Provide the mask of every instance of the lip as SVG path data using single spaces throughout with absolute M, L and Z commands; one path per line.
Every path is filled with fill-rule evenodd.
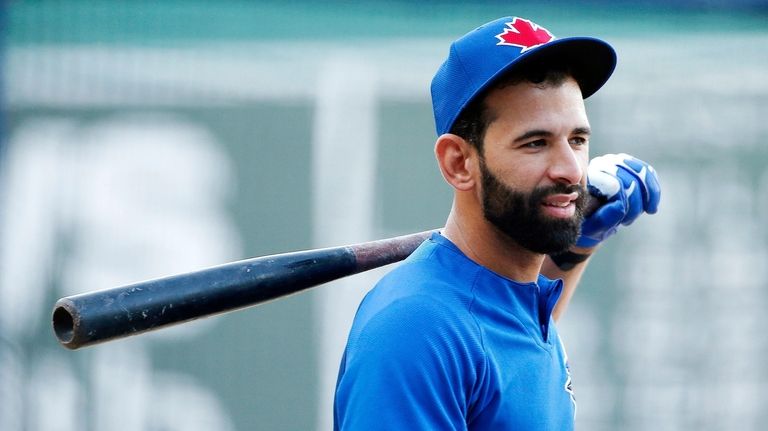
M 568 194 L 554 194 L 546 196 L 543 200 L 541 204 L 548 205 L 562 205 L 575 202 L 579 197 L 579 192 L 573 192 Z
M 576 207 L 575 202 L 579 198 L 579 193 L 575 192 L 567 194 L 555 194 L 547 196 L 546 198 L 542 200 L 541 205 L 544 213 L 554 218 L 569 218 L 574 216 Z

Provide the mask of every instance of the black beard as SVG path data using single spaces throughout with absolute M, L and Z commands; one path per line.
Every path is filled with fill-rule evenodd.
M 480 158 L 480 168 L 482 176 L 483 210 L 485 218 L 504 234 L 524 248 L 533 252 L 543 254 L 552 254 L 566 251 L 575 244 L 579 236 L 586 203 L 586 192 L 584 187 L 578 184 L 572 185 L 560 184 L 536 188 L 528 194 L 517 191 L 505 185 L 488 170 L 483 159 Z M 575 215 L 568 219 L 556 219 L 542 214 L 541 204 L 546 197 L 552 194 L 569 194 L 576 191 L 579 195 L 575 202 L 576 208 Z

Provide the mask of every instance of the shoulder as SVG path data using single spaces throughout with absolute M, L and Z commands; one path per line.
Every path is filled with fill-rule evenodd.
M 355 319 L 355 324 L 368 326 L 372 323 L 379 324 L 390 321 L 392 325 L 424 325 L 445 329 L 446 325 L 456 330 L 465 325 L 472 326 L 471 305 L 473 297 L 473 280 L 471 274 L 458 275 L 448 270 L 432 259 L 407 261 L 384 276 L 362 301 Z
M 374 306 L 391 303 L 398 300 L 421 304 L 426 307 L 437 305 L 458 312 L 467 310 L 471 299 L 479 267 L 471 264 L 468 260 L 451 248 L 429 239 L 407 259 L 384 276 L 369 293 L 363 301 L 363 306 Z
M 384 424 L 390 429 L 454 429 L 465 423 L 465 418 L 475 391 L 487 368 L 479 329 L 469 307 L 471 288 L 432 259 L 410 259 L 385 276 L 362 302 L 354 321 L 340 369 L 336 395 L 336 421 L 351 429 L 379 429 Z
M 482 356 L 482 339 L 480 330 L 471 310 L 472 294 L 470 280 L 457 280 L 455 276 L 442 271 L 431 262 L 421 261 L 410 261 L 400 266 L 385 276 L 364 298 L 355 317 L 348 341 L 347 350 L 348 359 L 353 359 L 359 355 L 376 357 L 380 355 L 392 361 L 401 356 L 406 361 L 412 360 L 413 354 L 419 352 L 423 359 L 429 357 L 439 362 L 450 356 L 473 362 Z
M 389 410 L 398 418 L 411 409 L 415 409 L 412 419 L 444 414 L 449 407 L 456 410 L 450 417 L 462 418 L 468 409 L 473 391 L 487 366 L 479 331 L 470 313 L 460 302 L 416 289 L 394 295 L 383 290 L 371 292 L 361 305 L 350 332 L 341 367 L 337 389 L 337 396 L 343 406 L 354 407 L 341 409 L 348 415 L 351 410 L 368 411 L 363 406 L 376 406 L 378 414 L 385 415 Z M 414 405 L 402 405 L 403 400 L 409 400 Z M 431 429 L 445 429 L 445 426 L 436 426 Z

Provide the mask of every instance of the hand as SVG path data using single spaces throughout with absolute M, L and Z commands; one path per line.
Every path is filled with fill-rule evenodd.
M 586 248 L 593 247 L 615 233 L 620 225 L 629 225 L 643 212 L 652 214 L 657 212 L 661 194 L 657 173 L 651 165 L 630 155 L 622 153 L 602 155 L 591 160 L 588 168 L 587 179 L 589 193 L 605 202 L 592 214 L 586 217 L 581 227 L 581 235 L 575 245 Z

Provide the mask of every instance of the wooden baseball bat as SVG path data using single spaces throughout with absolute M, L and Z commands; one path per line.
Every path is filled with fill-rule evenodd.
M 124 286 L 65 297 L 57 300 L 52 313 L 53 330 L 58 340 L 65 348 L 74 349 L 162 328 L 168 326 L 256 305 L 296 293 L 341 278 L 403 260 L 437 229 L 386 239 L 345 246 L 273 255 L 243 260 L 193 272 L 140 282 Z M 590 214 L 603 203 L 601 199 L 587 195 L 585 214 Z
M 57 300 L 52 313 L 53 330 L 59 342 L 65 347 L 73 349 L 146 332 L 204 317 L 244 308 L 303 291 L 318 285 L 402 260 L 412 253 L 434 230 L 353 245 L 273 255 L 243 260 L 193 272 L 140 282 L 124 286 L 65 297 Z

